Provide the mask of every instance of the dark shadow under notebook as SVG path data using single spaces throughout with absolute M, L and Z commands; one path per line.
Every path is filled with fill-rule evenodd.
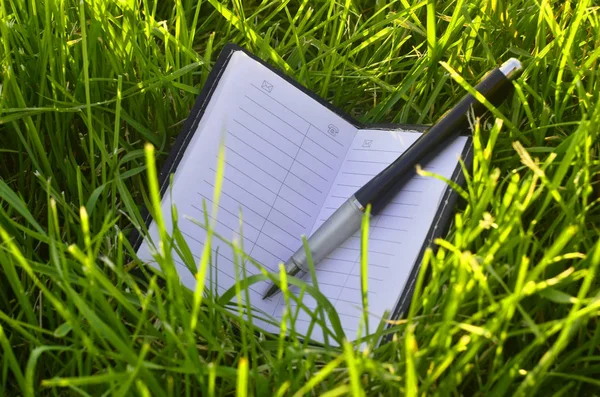
M 278 266 L 302 245 L 301 236 L 311 234 L 329 215 L 361 186 L 394 160 L 420 136 L 423 126 L 388 125 L 384 126 L 362 125 L 236 45 L 228 45 L 222 52 L 213 69 L 160 174 L 163 212 L 167 226 L 171 224 L 171 203 L 175 202 L 179 216 L 179 227 L 196 262 L 201 257 L 207 232 L 200 224 L 204 224 L 203 200 L 210 213 L 213 205 L 219 149 L 224 144 L 224 171 L 217 215 L 214 220 L 216 234 L 240 241 L 246 253 L 270 271 L 278 272 Z M 395 319 L 406 310 L 424 250 L 448 228 L 457 196 L 446 184 L 437 179 L 415 175 L 405 187 L 382 212 L 370 220 L 368 262 L 368 293 L 371 330 L 379 323 L 386 312 L 392 312 Z M 320 290 L 334 304 L 348 339 L 353 339 L 362 314 L 360 254 L 360 234 L 356 234 L 315 267 Z M 424 165 L 424 169 L 461 183 L 459 157 L 469 162 L 472 145 L 470 137 L 458 136 Z M 214 264 L 212 288 L 221 294 L 235 284 L 237 268 L 231 246 L 213 239 Z M 282 294 L 263 301 L 266 281 L 249 286 L 250 304 L 277 319 L 281 317 L 283 306 Z M 153 263 L 153 247 L 149 239 L 139 238 L 135 246 L 141 260 Z M 196 285 L 195 277 L 176 256 L 179 276 L 183 285 L 191 289 Z M 296 324 L 297 331 L 306 331 L 311 316 L 300 311 Z M 151 219 L 146 219 L 151 240 L 158 241 L 156 226 Z M 306 295 L 302 302 L 311 309 L 316 303 L 312 297 Z M 260 274 L 259 269 L 248 264 L 247 274 Z M 264 323 L 266 331 L 279 331 L 274 327 Z M 312 338 L 318 340 L 322 337 L 320 332 L 313 332 Z M 243 236 L 240 232 L 240 212 L 243 220 Z M 168 190 L 171 173 L 174 182 Z

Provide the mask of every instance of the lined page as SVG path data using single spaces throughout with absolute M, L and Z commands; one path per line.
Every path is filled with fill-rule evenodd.
M 215 232 L 227 239 L 237 239 L 246 253 L 271 271 L 277 271 L 279 262 L 285 262 L 301 245 L 301 234 L 308 235 L 313 226 L 356 132 L 353 126 L 242 52 L 235 52 L 228 65 L 177 170 L 172 191 L 172 199 L 178 210 L 180 228 L 198 264 L 207 234 L 204 229 L 187 218 L 192 218 L 203 224 L 203 199 L 209 211 L 212 207 L 219 146 L 222 138 L 225 148 L 224 176 L 218 212 L 215 221 Z M 215 265 L 213 271 L 216 288 L 220 294 L 234 284 L 236 277 L 233 253 L 229 246 L 213 239 Z M 277 301 L 261 300 L 268 285 L 264 282 L 250 286 L 251 305 L 273 315 Z M 197 281 L 177 257 L 179 275 L 184 285 L 193 290 Z M 171 222 L 170 211 L 171 200 L 167 195 L 161 202 L 167 225 Z M 149 246 L 144 242 L 138 253 L 141 258 L 151 261 Z M 252 264 L 247 264 L 248 275 L 260 273 Z M 150 228 L 152 238 L 156 239 L 156 228 L 153 222 Z M 240 233 L 240 211 L 243 219 L 243 239 Z
M 370 219 L 368 262 L 368 293 L 370 317 L 369 321 L 372 328 L 376 327 L 387 309 L 391 311 L 396 305 L 424 242 L 446 188 L 444 183 L 434 178 L 415 176 L 405 186 L 378 215 Z M 336 209 L 362 186 L 399 156 L 419 137 L 421 133 L 402 131 L 359 130 L 345 159 L 319 215 L 313 231 L 317 229 Z M 360 285 L 360 232 L 358 232 L 316 266 L 317 281 L 321 292 L 326 295 L 336 308 L 348 337 L 355 335 L 362 315 L 362 301 Z M 423 167 L 425 169 L 449 178 L 454 171 L 466 141 L 466 137 L 457 137 L 445 150 Z M 300 331 L 309 324 L 309 316 L 301 311 L 297 325 Z M 311 308 L 315 308 L 315 301 L 307 299 L 305 303 Z M 283 303 L 280 297 L 279 307 L 283 310 Z

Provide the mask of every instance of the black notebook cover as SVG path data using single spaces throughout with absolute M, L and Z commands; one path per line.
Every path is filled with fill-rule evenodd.
M 158 175 L 161 197 L 163 197 L 169 186 L 170 175 L 174 174 L 201 120 L 222 75 L 232 55 L 237 51 L 242 51 L 251 58 L 268 68 L 296 88 L 315 100 L 359 129 L 371 129 L 392 130 L 396 129 L 424 131 L 428 128 L 424 125 L 398 124 L 362 124 L 343 111 L 325 100 L 284 74 L 279 70 L 242 48 L 234 44 L 227 44 L 222 50 L 211 71 L 189 115 Z M 429 231 L 425 242 L 420 251 L 398 303 L 392 313 L 391 319 L 397 319 L 405 314 L 410 304 L 414 286 L 425 250 L 429 247 L 436 248 L 432 245 L 434 240 L 448 233 L 459 195 L 453 190 L 447 186 L 431 227 Z M 472 162 L 472 139 L 469 137 L 461 157 L 469 170 Z M 133 248 L 137 251 L 143 240 L 143 236 L 135 229 L 130 238 Z M 464 177 L 459 163 L 452 174 L 452 180 L 460 185 L 464 184 Z M 147 229 L 150 225 L 152 220 L 149 212 L 145 208 L 141 211 Z

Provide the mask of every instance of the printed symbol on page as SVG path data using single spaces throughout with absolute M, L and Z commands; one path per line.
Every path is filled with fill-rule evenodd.
M 268 92 L 269 93 L 271 93 L 273 89 L 273 85 L 269 82 L 265 80 L 264 80 L 261 85 L 261 88 Z
M 368 148 L 372 146 L 373 140 L 364 140 L 362 144 L 363 149 L 364 148 Z
M 336 137 L 339 132 L 339 128 L 332 124 L 329 124 L 328 127 L 328 131 L 327 129 L 328 134 L 332 136 L 332 137 Z

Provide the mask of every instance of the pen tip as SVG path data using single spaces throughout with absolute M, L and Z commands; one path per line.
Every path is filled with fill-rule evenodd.
M 269 288 L 263 297 L 263 300 L 267 299 L 274 295 L 278 292 L 278 288 L 275 284 L 271 284 Z

